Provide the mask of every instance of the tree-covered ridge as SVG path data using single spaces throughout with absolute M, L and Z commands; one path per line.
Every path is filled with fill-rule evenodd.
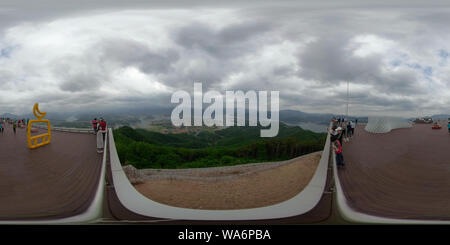
M 130 164 L 138 168 L 182 168 L 228 166 L 232 165 L 256 162 L 285 160 L 309 153 L 322 150 L 327 135 L 316 133 L 297 127 L 291 127 L 280 123 L 280 128 L 278 136 L 273 138 L 260 138 L 260 127 L 231 127 L 216 131 L 204 131 L 194 134 L 190 133 L 174 134 L 163 134 L 140 129 L 135 129 L 128 127 L 124 127 L 114 130 L 114 137 L 120 160 L 124 164 Z

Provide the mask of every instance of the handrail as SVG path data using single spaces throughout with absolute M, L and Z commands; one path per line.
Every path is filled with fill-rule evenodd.
M 85 133 L 94 133 L 94 131 L 93 129 L 85 128 L 75 128 L 57 127 L 51 126 L 51 129 L 57 131 L 68 132 Z M 44 129 L 48 129 L 46 128 L 48 127 L 44 126 L 37 125 L 33 127 Z
M 110 161 L 114 187 L 119 201 L 129 210 L 142 216 L 172 219 L 195 220 L 255 220 L 285 218 L 303 214 L 308 212 L 314 208 L 319 202 L 324 192 L 326 183 L 328 168 L 330 149 L 330 134 L 328 133 L 321 159 L 314 175 L 309 184 L 298 194 L 292 198 L 283 202 L 265 207 L 234 210 L 203 210 L 174 207 L 156 202 L 144 196 L 133 187 L 124 172 L 119 159 L 117 153 L 112 130 L 109 128 L 109 136 Z

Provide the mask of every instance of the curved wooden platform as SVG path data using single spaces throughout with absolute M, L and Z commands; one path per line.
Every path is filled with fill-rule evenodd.
M 32 150 L 27 147 L 26 138 L 26 129 L 17 129 L 17 135 L 13 134 L 12 128 L 9 124 L 2 135 L 0 132 L 0 220 L 49 220 L 69 217 L 83 213 L 88 209 L 96 193 L 101 171 L 103 155 L 96 152 L 96 141 L 94 134 L 86 134 L 52 131 L 52 142 L 48 145 Z
M 355 131 L 355 135 L 350 143 L 344 143 L 343 151 L 346 167 L 338 171 L 339 179 L 349 206 L 359 212 L 381 217 L 401 219 L 430 220 L 450 220 L 450 134 L 445 130 L 432 130 L 430 125 L 416 124 L 412 128 L 402 129 L 397 129 L 385 134 L 374 134 L 366 132 L 360 125 Z

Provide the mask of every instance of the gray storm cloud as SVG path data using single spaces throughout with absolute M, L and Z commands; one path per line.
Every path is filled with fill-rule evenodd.
M 226 2 L 196 1 L 189 3 L 182 1 L 143 3 L 139 1 L 86 1 L 76 4 L 63 1 L 48 0 L 38 4 L 21 1 L 4 1 L 0 6 L 0 114 L 6 112 L 23 113 L 36 101 L 56 111 L 101 109 L 167 106 L 172 92 L 180 89 L 192 91 L 194 82 L 202 82 L 204 90 L 280 90 L 281 108 L 324 113 L 343 113 L 346 100 L 346 84 L 350 84 L 351 112 L 358 115 L 377 114 L 389 114 L 415 116 L 419 113 L 450 113 L 450 68 L 447 59 L 450 52 L 449 31 L 450 6 L 445 1 L 435 1 L 426 5 L 419 1 L 397 2 L 389 3 L 346 1 L 338 4 L 334 1 L 327 1 L 316 4 L 307 1 L 247 2 L 230 1 Z

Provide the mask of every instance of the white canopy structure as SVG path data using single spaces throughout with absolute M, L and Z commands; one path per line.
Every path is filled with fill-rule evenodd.
M 384 116 L 386 117 L 375 116 L 377 117 L 370 117 L 368 118 L 368 122 L 365 128 L 366 131 L 373 133 L 385 133 L 389 132 L 394 129 L 401 128 L 407 128 L 412 127 L 412 123 L 408 120 L 403 118 L 395 117 L 390 117 Z

